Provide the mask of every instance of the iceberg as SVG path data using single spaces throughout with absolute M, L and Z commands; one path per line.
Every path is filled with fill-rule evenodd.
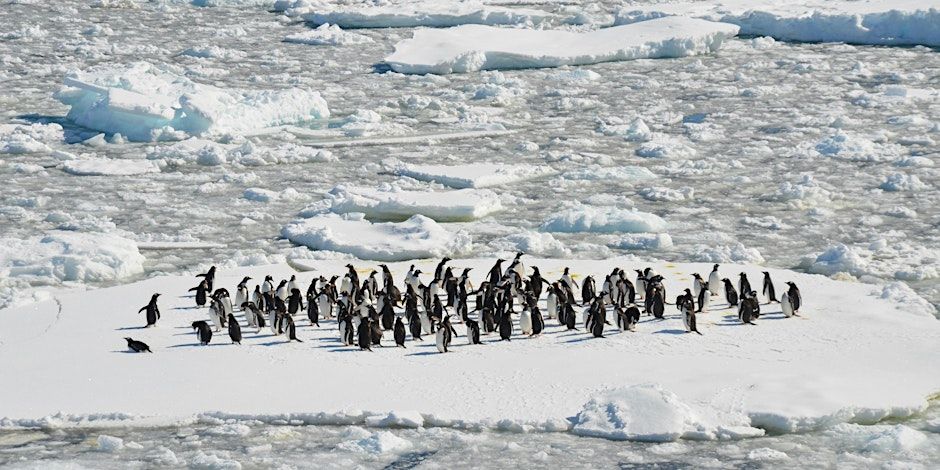
M 718 50 L 725 39 L 735 36 L 739 28 L 734 25 L 681 17 L 669 17 L 581 33 L 559 30 L 513 29 L 476 25 L 467 25 L 446 29 L 417 29 L 412 37 L 396 44 L 394 53 L 385 58 L 385 62 L 396 72 L 415 74 L 443 74 L 473 72 L 483 70 L 497 70 L 584 65 L 605 62 L 652 58 L 669 58 L 712 53 Z

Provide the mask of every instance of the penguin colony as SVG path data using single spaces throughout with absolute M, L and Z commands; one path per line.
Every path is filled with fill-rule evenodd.
M 467 344 L 482 344 L 481 335 L 496 335 L 504 342 L 521 336 L 539 338 L 549 319 L 570 330 L 584 331 L 599 339 L 610 329 L 634 332 L 643 315 L 661 321 L 667 317 L 666 305 L 675 306 L 687 332 L 701 335 L 696 316 L 708 313 L 709 307 L 723 301 L 727 307 L 737 307 L 737 318 L 742 324 L 753 325 L 761 315 L 761 295 L 768 304 L 779 302 L 784 317 L 798 316 L 803 302 L 797 285 L 790 281 L 778 299 L 770 273 L 764 271 L 760 296 L 752 287 L 745 273 L 739 273 L 736 284 L 720 274 L 716 263 L 706 279 L 695 272 L 691 285 L 669 303 L 662 276 L 649 267 L 628 275 L 625 269 L 615 268 L 601 282 L 589 275 L 578 284 L 566 267 L 559 279 L 549 283 L 536 265 L 526 269 L 520 251 L 504 270 L 506 260 L 498 259 L 476 288 L 470 278 L 471 267 L 457 275 L 446 257 L 439 262 L 429 284 L 420 279 L 424 273 L 413 265 L 398 285 L 388 267 L 382 263 L 363 280 L 351 263 L 344 276 L 315 277 L 303 291 L 294 277 L 276 282 L 271 275 L 251 288 L 247 276 L 235 288 L 234 302 L 227 288 L 215 288 L 215 266 L 199 276 L 200 284 L 192 288 L 197 308 L 207 308 L 207 319 L 191 323 L 200 344 L 209 345 L 215 333 L 226 332 L 232 344 L 241 345 L 244 327 L 258 336 L 264 329 L 288 342 L 303 342 L 297 336 L 298 322 L 320 329 L 322 320 L 334 322 L 341 343 L 367 351 L 392 344 L 406 349 L 408 336 L 412 342 L 431 338 L 440 353 L 448 352 L 458 333 L 453 323 L 464 324 Z M 146 312 L 146 327 L 153 327 L 160 318 L 157 301 L 160 294 L 155 294 L 139 312 Z M 132 352 L 152 352 L 145 343 L 124 337 Z M 241 312 L 241 321 L 234 313 Z

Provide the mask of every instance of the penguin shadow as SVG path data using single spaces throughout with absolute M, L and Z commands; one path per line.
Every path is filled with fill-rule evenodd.
M 175 348 L 196 347 L 194 348 L 206 347 L 229 346 L 234 344 L 232 343 L 223 343 L 219 342 L 213 343 L 209 343 L 208 345 L 204 345 L 198 342 L 196 343 L 191 343 L 179 344 L 167 346 L 167 348 Z
M 659 330 L 652 333 L 655 334 L 663 334 L 682 335 L 687 334 L 687 331 L 679 329 L 665 329 L 663 330 Z
M 148 328 L 145 326 L 126 326 L 128 327 L 124 327 L 116 328 L 115 331 L 134 330 L 140 330 Z
M 587 341 L 595 339 L 604 339 L 602 338 L 596 338 L 592 335 L 588 335 L 583 337 L 566 340 L 565 343 L 578 343 Z M 606 337 L 606 332 L 605 335 Z
M 199 309 L 202 307 L 196 306 L 191 306 L 189 307 L 174 307 L 173 310 L 194 310 Z
M 109 352 L 114 353 L 133 354 L 140 354 L 136 352 L 128 349 L 124 349 L 126 350 L 113 350 Z
M 425 356 L 441 354 L 440 352 L 435 349 L 435 350 L 431 351 L 427 351 L 417 352 L 406 354 L 406 356 Z

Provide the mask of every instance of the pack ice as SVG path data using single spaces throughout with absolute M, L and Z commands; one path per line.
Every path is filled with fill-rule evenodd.
M 552 16 L 549 12 L 534 9 L 512 8 L 488 5 L 475 1 L 445 1 L 425 0 L 423 1 L 408 1 L 365 6 L 357 5 L 328 5 L 308 6 L 302 1 L 287 10 L 288 15 L 300 16 L 307 21 L 318 25 L 328 23 L 345 28 L 400 28 L 426 26 L 431 27 L 446 27 L 467 24 L 498 25 L 525 24 L 538 23 Z
M 406 176 L 420 181 L 433 182 L 454 188 L 480 188 L 507 185 L 516 182 L 536 178 L 556 172 L 548 166 L 538 165 L 491 163 L 480 163 L 457 165 L 411 164 L 395 162 L 392 165 L 392 171 L 401 176 Z
M 780 40 L 815 42 L 843 42 L 859 44 L 892 45 L 919 45 L 940 46 L 940 5 L 934 0 L 868 0 L 862 1 L 828 0 L 728 0 L 718 2 L 681 1 L 631 5 L 622 9 L 616 17 L 615 24 L 627 24 L 667 15 L 681 15 L 734 24 L 741 27 L 741 34 L 747 35 L 770 36 Z
M 418 74 L 446 74 L 498 69 L 511 69 L 581 65 L 603 62 L 651 58 L 679 57 L 717 52 L 724 40 L 737 34 L 739 28 L 734 25 L 681 17 L 667 17 L 653 20 L 581 33 L 561 30 L 512 29 L 473 25 L 467 25 L 446 29 L 417 29 L 412 37 L 396 44 L 394 53 L 385 58 L 385 62 L 396 72 Z
M 468 221 L 481 218 L 502 209 L 499 198 L 492 190 L 464 189 L 449 191 L 433 191 L 407 190 L 391 185 L 376 189 L 354 186 L 340 185 L 330 191 L 331 211 L 338 213 L 361 212 L 372 218 L 391 220 L 402 220 L 418 213 L 437 221 Z
M 67 119 L 80 126 L 112 134 L 119 134 L 132 141 L 177 140 L 192 136 L 236 134 L 267 127 L 329 117 L 328 105 L 318 92 L 299 88 L 280 90 L 250 90 L 224 89 L 194 82 L 189 79 L 146 62 L 138 62 L 127 66 L 100 66 L 84 71 L 71 72 L 64 79 L 65 86 L 54 96 L 64 104 L 70 106 Z

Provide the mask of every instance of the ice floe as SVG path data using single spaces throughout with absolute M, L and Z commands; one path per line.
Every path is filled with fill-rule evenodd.
M 940 10 L 933 0 L 873 0 L 859 1 L 837 0 L 726 0 L 719 3 L 684 1 L 628 5 L 624 7 L 615 17 L 615 24 L 625 24 L 668 15 L 690 16 L 740 25 L 743 35 L 770 36 L 779 40 L 814 42 L 840 42 L 885 45 L 940 45 Z
M 395 173 L 401 176 L 405 176 L 422 181 L 434 182 L 458 189 L 467 188 L 480 188 L 509 185 L 516 182 L 553 174 L 555 171 L 548 166 L 540 165 L 489 163 L 454 165 L 429 165 L 404 163 L 393 161 L 388 164 Z
M 48 152 L 52 150 L 47 143 L 60 142 L 64 140 L 63 128 L 58 124 L 36 124 L 0 124 L 0 154 L 21 154 L 43 152 Z
M 370 37 L 356 33 L 344 31 L 337 25 L 333 25 L 325 23 L 315 28 L 301 33 L 297 33 L 286 36 L 283 40 L 286 42 L 311 45 L 330 45 L 334 46 L 372 43 L 374 41 Z
M 719 49 L 724 40 L 737 34 L 738 27 L 732 25 L 679 17 L 670 17 L 582 33 L 558 30 L 511 29 L 474 25 L 468 25 L 445 29 L 417 29 L 413 38 L 398 42 L 393 53 L 384 60 L 396 72 L 422 74 L 443 74 L 469 72 L 484 70 L 553 67 L 635 59 L 676 57 L 712 53 Z
M 303 245 L 315 250 L 333 251 L 352 254 L 358 258 L 385 261 L 391 261 L 461 255 L 469 252 L 472 246 L 472 237 L 464 231 L 452 232 L 428 217 L 416 214 L 403 222 L 374 223 L 367 221 L 363 213 L 351 213 L 342 215 L 327 213 L 291 222 L 282 229 L 282 236 L 296 244 Z
M 306 20 L 318 25 L 326 23 L 338 25 L 343 28 L 402 28 L 423 26 L 430 27 L 444 27 L 468 24 L 495 25 L 526 24 L 537 23 L 552 17 L 550 13 L 540 10 L 492 6 L 474 1 L 449 1 L 420 0 L 389 3 L 365 6 L 357 5 L 326 5 L 308 6 L 298 5 L 294 7 L 294 12 L 287 10 L 288 15 L 300 15 Z
M 139 160 L 108 158 L 80 158 L 67 161 L 60 165 L 61 169 L 68 173 L 79 176 L 125 176 L 159 172 L 159 167 L 154 162 L 147 160 Z
M 393 185 L 386 185 L 377 189 L 340 185 L 330 191 L 331 211 L 338 213 L 360 212 L 371 218 L 389 220 L 403 220 L 417 214 L 422 215 L 437 221 L 468 221 L 478 219 L 503 209 L 500 200 L 495 192 L 485 189 L 463 189 L 448 191 L 434 191 L 406 190 Z
M 174 140 L 192 136 L 236 134 L 273 126 L 329 117 L 327 102 L 315 91 L 298 88 L 279 90 L 226 90 L 192 81 L 187 78 L 146 62 L 138 62 L 127 66 L 98 66 L 83 72 L 71 72 L 65 79 L 65 87 L 56 93 L 56 98 L 71 108 L 66 118 L 78 125 L 111 134 L 120 134 L 131 141 Z
M 630 232 L 647 232 L 658 233 L 665 232 L 667 228 L 667 222 L 655 214 L 643 212 L 633 209 L 623 209 L 615 207 L 594 206 L 580 205 L 581 204 L 555 212 L 541 226 L 542 230 L 550 232 L 597 232 L 601 233 Z

